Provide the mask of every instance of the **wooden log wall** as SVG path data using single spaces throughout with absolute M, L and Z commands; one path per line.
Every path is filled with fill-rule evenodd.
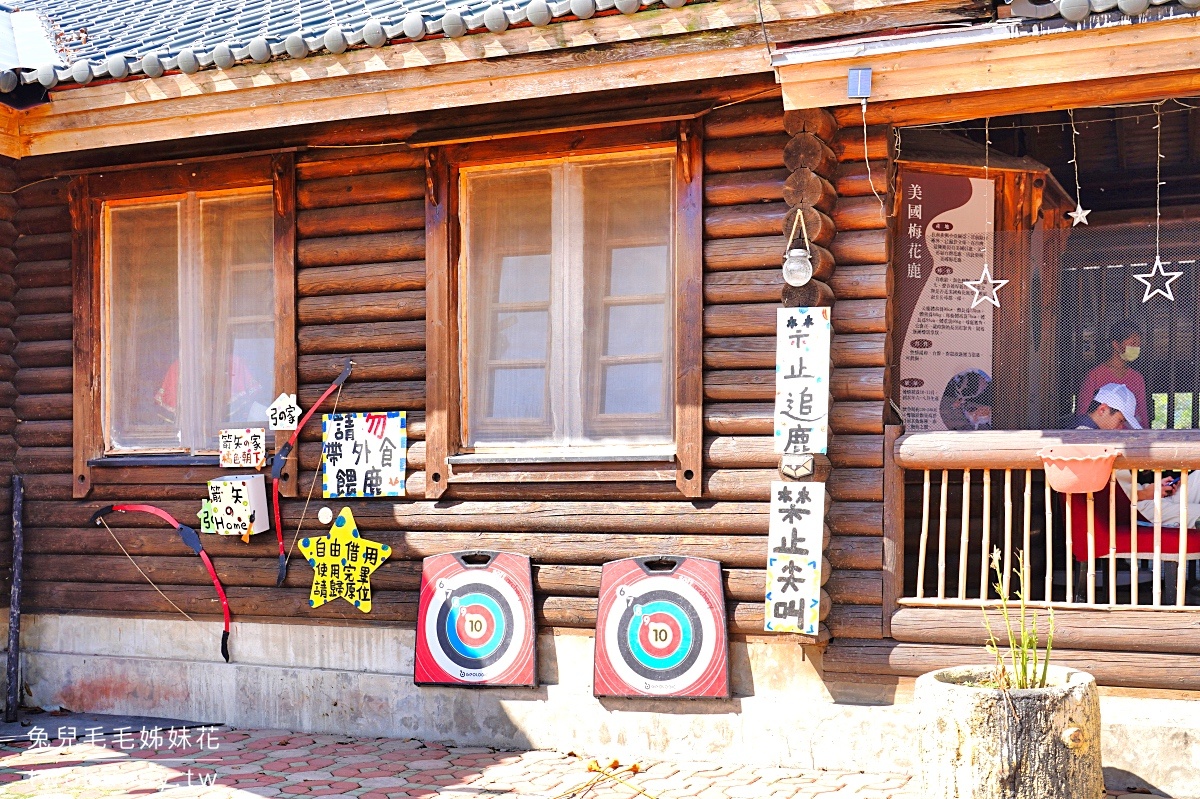
M 817 110 L 789 112 L 784 117 L 785 132 L 790 137 L 784 149 L 785 168 L 788 176 L 784 186 L 784 200 L 789 210 L 783 221 L 785 250 L 800 248 L 807 250 L 813 265 L 813 275 L 809 282 L 799 287 L 784 285 L 780 296 L 784 307 L 831 307 L 836 299 L 828 281 L 835 271 L 834 260 L 828 248 L 836 237 L 836 222 L 829 216 L 836 206 L 836 192 L 831 181 L 836 175 L 836 160 L 830 147 L 837 129 L 835 120 L 827 111 Z M 835 539 L 830 535 L 822 544 L 822 579 L 838 597 L 839 601 L 847 601 L 846 592 L 854 589 L 837 568 L 844 565 L 844 536 L 838 535 L 837 558 L 831 558 L 830 548 Z M 843 533 L 844 503 L 835 504 L 829 491 L 830 470 L 817 471 L 814 456 L 812 475 L 805 479 L 825 482 L 827 487 L 826 528 Z M 838 380 L 841 372 L 831 370 L 831 424 L 835 408 L 841 410 L 843 400 L 852 397 L 852 388 L 848 382 Z M 797 465 L 793 459 L 783 458 L 780 467 L 783 479 L 794 479 L 792 470 L 784 467 Z M 826 612 L 821 618 L 827 628 L 833 623 Z
M 10 600 L 12 553 L 11 522 L 11 479 L 16 446 L 13 436 L 16 426 L 16 416 L 13 407 L 17 394 L 14 384 L 17 368 L 13 355 L 16 342 L 12 328 L 18 314 L 14 302 L 18 291 L 14 273 L 17 260 L 15 252 L 20 233 L 17 218 L 17 202 L 13 193 L 20 184 L 11 161 L 3 158 L 0 162 L 0 217 L 0 605 L 7 606 Z
M 865 149 L 862 125 L 828 116 L 836 131 L 822 166 L 830 171 L 821 177 L 832 183 L 834 199 L 823 186 L 822 199 L 830 205 L 829 213 L 838 232 L 829 247 L 835 265 L 827 281 L 835 300 L 832 313 L 834 340 L 831 380 L 834 400 L 831 416 L 831 487 L 835 502 L 829 522 L 834 531 L 829 559 L 835 570 L 830 582 L 837 597 L 828 620 L 831 633 L 836 639 L 883 639 L 883 601 L 884 425 L 886 408 L 888 224 L 884 204 L 888 198 L 889 130 L 882 126 L 869 129 Z M 788 117 L 797 138 L 807 135 L 811 116 L 797 113 Z M 812 179 L 799 162 L 794 182 L 812 183 Z
M 457 484 L 438 502 L 424 501 L 425 305 L 424 154 L 399 147 L 314 148 L 297 156 L 297 317 L 299 402 L 307 408 L 351 356 L 356 368 L 337 398 L 338 411 L 402 409 L 409 412 L 408 500 L 347 502 L 367 537 L 391 545 L 394 555 L 373 576 L 374 608 L 369 617 L 338 601 L 312 611 L 307 603 L 312 571 L 293 552 L 286 585 L 275 589 L 275 534 L 240 540 L 206 536 L 205 544 L 226 587 L 234 618 L 302 622 L 314 618 L 390 624 L 414 622 L 421 557 L 456 549 L 491 548 L 527 553 L 534 561 L 538 619 L 544 626 L 594 627 L 600 566 L 605 560 L 670 552 L 713 558 L 723 563 L 731 632 L 762 633 L 769 485 L 779 466 L 772 444 L 774 321 L 780 295 L 786 191 L 810 197 L 825 273 L 833 264 L 832 172 L 827 167 L 822 181 L 789 186 L 782 106 L 778 96 L 721 108 L 705 118 L 704 309 L 705 473 L 702 500 L 685 500 L 672 483 Z M 18 193 L 17 331 L 17 468 L 27 476 L 27 558 L 30 611 L 179 615 L 137 570 L 139 566 L 175 604 L 193 616 L 220 614 L 207 573 L 173 533 L 148 515 L 110 515 L 111 531 L 85 526 L 95 507 L 114 502 L 152 502 L 193 523 L 212 469 L 96 468 L 88 500 L 71 500 L 71 236 L 64 180 L 47 180 Z M 877 455 L 860 436 L 845 436 L 846 445 L 818 464 L 834 495 L 826 547 L 837 565 L 822 606 L 859 607 L 865 588 L 854 570 L 871 561 L 871 509 L 863 506 L 865 476 L 854 471 Z M 315 518 L 320 496 L 306 502 L 320 458 L 319 422 L 301 431 L 299 497 L 283 501 L 285 539 L 290 546 L 302 519 L 305 534 L 323 532 Z M 841 433 L 872 426 L 858 395 L 872 391 L 870 373 L 841 370 L 834 390 Z M 860 367 L 873 356 L 856 336 L 838 342 L 840 370 Z M 24 161 L 25 181 L 45 177 Z

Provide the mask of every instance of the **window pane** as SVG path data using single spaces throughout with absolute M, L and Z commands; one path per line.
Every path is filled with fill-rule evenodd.
M 554 219 L 555 167 L 465 173 L 464 185 L 466 273 L 463 291 L 467 304 L 466 341 L 468 413 L 466 443 L 471 446 L 512 442 L 549 441 L 553 436 L 551 388 L 547 380 L 553 380 L 553 326 L 559 310 L 556 295 Z
M 587 312 L 584 324 L 586 361 L 584 367 L 585 396 L 591 398 L 586 417 L 585 432 L 591 440 L 621 440 L 648 443 L 669 443 L 673 428 L 672 301 L 673 180 L 671 158 L 657 157 L 580 166 L 584 220 L 582 253 Z
M 545 302 L 549 300 L 551 259 L 548 253 L 535 255 L 517 255 L 503 256 L 500 260 L 500 269 L 498 295 L 498 303 Z
M 539 420 L 544 414 L 545 384 L 545 370 L 540 368 L 530 369 L 515 369 L 499 368 L 492 371 L 492 400 L 490 406 L 490 417 L 496 419 L 528 419 Z
M 196 310 L 203 320 L 195 329 L 204 331 L 192 373 L 196 395 L 203 398 L 192 439 L 196 450 L 216 450 L 218 430 L 223 427 L 261 426 L 274 396 L 274 344 L 273 207 L 270 193 L 258 193 L 240 196 L 200 200 L 201 284 Z
M 613 247 L 611 255 L 611 270 L 609 295 L 624 296 L 651 293 L 664 293 L 666 289 L 666 278 L 669 271 L 669 247 L 665 245 L 641 247 Z
M 545 311 L 524 311 L 508 313 L 503 312 L 496 314 L 495 335 L 492 352 L 494 360 L 534 360 L 545 361 L 548 339 L 549 314 Z
M 108 260 L 108 325 L 105 335 L 108 367 L 106 401 L 109 446 L 114 449 L 178 449 L 182 442 L 178 423 L 179 369 L 179 306 L 180 206 L 179 202 L 110 208 L 106 244 Z
M 607 341 L 605 354 L 609 356 L 636 355 L 660 355 L 663 350 L 663 336 L 665 325 L 663 303 L 648 305 L 611 306 L 608 311 Z
M 661 414 L 663 410 L 663 375 L 660 362 L 651 363 L 616 365 L 606 367 L 604 371 L 604 392 L 603 397 L 604 413 L 615 414 Z

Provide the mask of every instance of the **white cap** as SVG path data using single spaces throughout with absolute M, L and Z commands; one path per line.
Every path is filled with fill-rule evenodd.
M 1136 399 L 1133 393 L 1126 385 L 1119 383 L 1110 383 L 1101 387 L 1093 397 L 1093 401 L 1107 406 L 1122 413 L 1129 427 L 1133 429 L 1143 429 L 1136 418 Z

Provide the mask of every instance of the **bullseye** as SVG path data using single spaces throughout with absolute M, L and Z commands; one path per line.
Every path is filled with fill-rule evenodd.
M 668 559 L 633 558 L 605 564 L 602 575 L 597 627 L 597 648 L 594 691 L 597 696 L 728 696 L 728 681 L 724 609 L 719 563 L 702 559 L 672 557 Z M 663 559 L 668 561 L 666 570 L 661 566 Z
M 641 595 L 635 603 L 630 604 L 621 618 L 620 626 L 624 633 L 618 645 L 619 652 L 630 670 L 643 677 L 657 680 L 672 679 L 687 671 L 699 655 L 699 646 L 703 641 L 700 618 L 692 603 L 675 592 L 668 590 L 653 590 Z
M 452 591 L 441 607 L 437 622 L 438 637 L 448 657 L 455 663 L 465 669 L 478 670 L 490 665 L 501 655 L 512 635 L 512 614 L 503 597 L 492 587 L 478 583 L 471 583 Z
M 678 621 L 668 613 L 643 613 L 638 634 L 640 643 L 645 650 L 660 657 L 674 651 L 680 638 L 681 630 Z
M 531 571 L 526 557 L 504 553 L 448 553 L 427 558 L 423 568 L 414 677 L 418 684 L 531 685 L 535 682 Z

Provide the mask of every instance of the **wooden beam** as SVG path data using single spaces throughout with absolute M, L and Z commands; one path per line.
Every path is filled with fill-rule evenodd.
M 1166 72 L 1182 76 L 1182 80 L 1165 82 L 1172 88 L 1151 93 L 1148 99 L 1174 93 L 1194 93 L 1200 82 L 1200 72 L 1179 73 L 1178 52 L 1189 47 L 1200 32 L 1200 19 L 1188 18 L 1081 31 L 1070 30 L 978 44 L 969 44 L 779 66 L 785 109 L 845 106 L 845 77 L 850 67 L 872 67 L 873 83 L 868 122 L 915 123 L 957 120 L 1036 109 L 1045 110 L 1093 104 L 1100 95 L 1108 102 L 1127 102 L 1137 78 L 1151 76 L 1161 80 Z M 882 104 L 916 99 L 927 98 L 921 113 L 888 114 Z M 989 97 L 964 106 L 959 96 L 1001 91 L 1009 96 L 1000 108 L 988 104 Z M 1071 52 L 1071 70 L 1061 70 L 1062 52 Z M 1017 101 L 1016 90 L 1036 88 Z M 1082 89 L 1086 82 L 1093 82 L 1091 89 Z
M 1070 609 L 1058 607 L 1054 610 L 1053 639 L 1055 653 L 1061 649 L 1171 653 L 1195 655 L 1200 652 L 1200 619 L 1192 612 L 1183 612 L 1178 608 L 1146 609 Z M 965 608 L 903 607 L 893 613 L 891 620 L 891 637 L 904 642 L 970 645 L 983 646 L 988 638 L 979 607 Z M 989 608 L 989 622 L 1000 638 L 1004 638 L 1004 623 L 998 608 Z M 1044 609 L 1037 609 L 1040 625 L 1040 642 L 1044 647 L 1049 615 Z
M 724 0 L 692 4 L 678 10 L 662 9 L 557 24 L 546 28 L 518 28 L 499 34 L 481 33 L 458 39 L 441 38 L 332 55 L 215 70 L 65 88 L 52 94 L 52 102 L 20 112 L 21 155 L 32 155 L 235 132 L 454 107 L 763 73 L 771 70 L 761 19 L 765 21 L 768 41 L 846 36 L 901 24 L 910 25 L 960 19 L 977 14 L 977 0 L 762 0 Z M 397 130 L 398 139 L 414 132 Z
M 19 128 L 20 112 L 5 105 L 0 105 L 0 156 L 11 158 L 20 158 L 24 151 L 22 145 Z
M 1115 468 L 1162 469 L 1193 468 L 1200 464 L 1200 440 L 1192 430 L 1122 431 L 1070 430 L 1061 431 L 1012 430 L 1008 431 L 963 431 L 906 434 L 897 440 L 896 463 L 903 469 L 1042 469 L 1044 464 L 1037 453 L 1043 448 L 1058 444 L 1108 445 L 1117 451 Z
M 994 662 L 994 658 L 981 646 L 922 644 L 854 639 L 837 639 L 826 649 L 822 662 L 824 675 L 827 680 L 841 679 L 847 676 L 879 675 L 913 677 L 944 667 Z M 1101 685 L 1188 690 L 1200 690 L 1200 671 L 1194 667 L 1195 655 L 1067 650 L 1055 647 L 1053 653 L 1054 663 L 1090 671 Z

